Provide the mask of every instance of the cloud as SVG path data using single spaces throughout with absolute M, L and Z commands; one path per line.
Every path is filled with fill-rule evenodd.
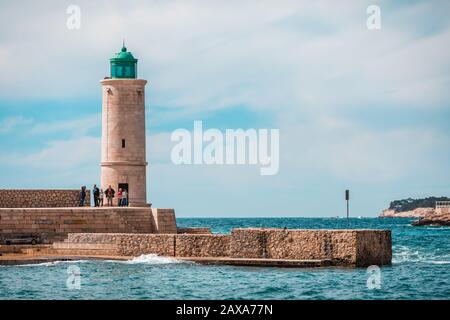
M 15 116 L 11 117 L 5 118 L 0 121 L 0 134 L 8 133 L 17 129 L 21 129 L 25 126 L 27 126 L 33 123 L 33 119 L 24 117 L 22 116 Z
M 283 1 L 169 2 L 108 2 L 108 6 L 81 1 L 82 26 L 80 30 L 68 31 L 65 26 L 66 13 L 63 5 L 40 5 L 29 10 L 34 5 L 6 6 L 1 17 L 11 28 L 0 47 L 1 56 L 14 58 L 0 60 L 0 66 L 7 80 L 1 82 L 6 95 L 26 94 L 32 97 L 44 97 L 91 96 L 98 93 L 98 81 L 108 70 L 108 58 L 119 48 L 122 37 L 127 38 L 128 46 L 140 60 L 139 65 L 140 74 L 150 80 L 149 101 L 153 104 L 180 111 L 180 117 L 185 113 L 219 109 L 237 105 L 245 105 L 254 110 L 284 110 L 293 112 L 300 109 L 340 110 L 344 108 L 362 108 L 374 101 L 401 106 L 429 107 L 443 103 L 448 97 L 445 87 L 448 83 L 449 61 L 449 34 L 448 23 L 427 36 L 418 37 L 418 29 L 426 27 L 416 21 L 427 19 L 432 5 L 422 3 L 396 8 L 384 1 L 380 4 L 385 23 L 380 31 L 368 31 L 365 24 L 367 5 L 358 1 L 348 1 L 338 10 L 327 1 Z M 39 73 L 41 81 L 30 83 L 24 79 L 33 79 Z M 44 31 L 48 33 L 46 37 L 36 36 Z M 13 34 L 26 34 L 19 40 Z M 33 52 L 33 59 L 28 59 L 28 52 Z M 20 22 L 9 20 L 20 16 Z M 396 92 L 386 96 L 385 91 Z
M 170 139 L 171 135 L 171 132 L 162 132 L 155 134 L 147 134 L 146 139 L 146 143 L 147 159 L 150 165 L 159 164 L 166 164 L 171 162 L 170 157 L 171 149 L 173 144 Z
M 436 129 L 421 126 L 405 128 L 405 127 L 381 129 L 372 129 L 351 120 L 328 116 L 323 116 L 306 123 L 287 126 L 281 132 L 282 149 L 280 170 L 290 172 L 284 183 L 295 181 L 300 177 L 308 180 L 324 176 L 342 181 L 372 184 L 370 183 L 396 184 L 407 178 L 418 177 L 418 173 L 434 174 L 433 167 L 429 164 L 434 163 L 439 167 L 443 156 L 442 152 L 450 143 L 450 137 Z M 447 172 L 441 172 L 442 176 L 447 176 Z
M 93 165 L 98 164 L 100 160 L 100 139 L 94 137 L 82 136 L 82 137 L 66 140 L 55 140 L 47 142 L 45 147 L 37 151 L 21 154 L 3 154 L 1 157 L 1 162 L 18 167 L 31 167 L 43 169 L 50 169 L 58 171 L 62 171 L 66 169 L 72 169 L 86 164 Z
M 31 134 L 52 134 L 62 132 L 71 132 L 75 135 L 80 136 L 86 135 L 90 130 L 101 127 L 101 114 L 93 114 L 80 118 L 60 121 L 35 123 L 35 125 L 29 128 L 28 133 Z
M 98 183 L 100 176 L 99 164 L 100 160 L 100 138 L 87 136 L 80 136 L 64 140 L 50 140 L 44 142 L 44 146 L 37 149 L 35 148 L 20 152 L 4 152 L 0 153 L 0 162 L 3 164 L 0 170 L 1 184 L 3 188 L 16 188 L 20 189 L 29 188 L 77 188 L 81 185 L 87 185 L 91 183 Z
M 0 120 L 0 134 L 17 135 L 24 136 L 29 138 L 31 137 L 42 136 L 53 137 L 59 134 L 67 134 L 70 136 L 79 137 L 86 136 L 93 133 L 93 130 L 101 128 L 101 114 L 90 114 L 76 119 L 48 121 L 39 121 L 30 117 L 18 116 L 8 117 Z

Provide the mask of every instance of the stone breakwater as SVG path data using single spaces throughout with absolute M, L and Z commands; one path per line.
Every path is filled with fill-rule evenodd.
M 80 197 L 80 190 L 60 190 L 38 189 L 0 189 L 0 208 L 41 208 L 64 207 L 76 207 L 79 205 Z M 90 206 L 90 191 L 87 189 L 86 194 L 85 206 Z
M 139 256 L 145 254 L 155 254 L 163 256 L 186 258 L 249 259 L 299 261 L 311 261 L 315 260 L 328 261 L 333 265 L 362 267 L 372 265 L 391 265 L 392 253 L 391 232 L 387 230 L 299 230 L 238 228 L 232 230 L 231 234 L 223 235 L 207 234 L 203 235 L 193 234 L 121 234 L 71 233 L 65 241 L 52 245 L 58 254 L 85 255 L 98 255 Z

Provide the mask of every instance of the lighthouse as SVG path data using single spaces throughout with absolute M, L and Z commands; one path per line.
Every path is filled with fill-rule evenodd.
M 101 81 L 102 89 L 102 134 L 101 157 L 101 186 L 104 191 L 110 186 L 116 191 L 115 203 L 117 203 L 117 192 L 119 188 L 128 191 L 129 206 L 138 207 L 147 206 L 146 191 L 146 145 L 145 122 L 145 87 L 147 80 L 137 79 L 137 61 L 123 44 L 122 50 L 110 59 L 110 76 Z

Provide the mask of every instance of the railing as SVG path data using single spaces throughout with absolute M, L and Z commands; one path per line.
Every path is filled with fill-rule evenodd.
M 450 201 L 436 201 L 435 208 L 450 208 Z

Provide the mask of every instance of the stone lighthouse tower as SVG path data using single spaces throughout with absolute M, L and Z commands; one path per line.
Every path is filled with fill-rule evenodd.
M 147 206 L 146 195 L 146 145 L 145 122 L 145 90 L 146 80 L 137 79 L 137 61 L 124 45 L 119 53 L 110 59 L 110 77 L 101 81 L 102 87 L 102 136 L 101 159 L 101 186 L 105 191 L 110 185 L 117 192 L 120 188 L 128 190 L 129 206 Z M 117 203 L 117 195 L 114 201 Z

